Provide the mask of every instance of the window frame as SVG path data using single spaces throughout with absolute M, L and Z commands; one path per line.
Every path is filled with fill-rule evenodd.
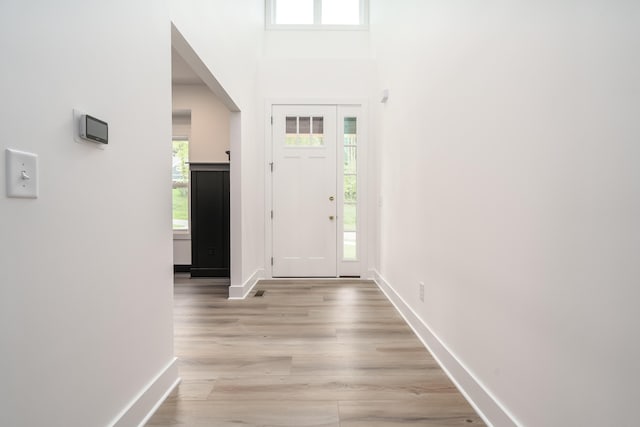
M 265 28 L 268 30 L 336 30 L 367 31 L 369 28 L 369 0 L 359 0 L 360 23 L 356 25 L 324 24 L 321 23 L 322 6 L 322 0 L 314 0 L 314 24 L 279 24 L 275 23 L 276 14 L 277 0 L 265 0 Z
M 172 144 L 176 141 L 185 141 L 187 142 L 189 157 L 186 162 L 187 168 L 187 228 L 185 229 L 177 229 L 173 228 L 173 204 L 172 207 L 172 228 L 174 239 L 189 239 L 191 234 L 191 187 L 190 164 L 190 154 L 191 142 L 189 136 L 177 135 L 172 136 Z M 172 180 L 172 187 L 173 185 L 173 178 Z

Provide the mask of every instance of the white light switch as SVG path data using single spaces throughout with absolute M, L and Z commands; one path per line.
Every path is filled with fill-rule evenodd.
M 6 189 L 7 197 L 28 198 L 38 198 L 38 169 L 37 160 L 38 156 L 36 154 L 10 149 L 6 149 L 5 155 L 6 159 Z

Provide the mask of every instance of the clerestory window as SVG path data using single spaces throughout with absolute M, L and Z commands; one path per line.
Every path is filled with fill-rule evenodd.
M 368 0 L 266 0 L 266 28 L 271 29 L 366 29 L 368 25 Z

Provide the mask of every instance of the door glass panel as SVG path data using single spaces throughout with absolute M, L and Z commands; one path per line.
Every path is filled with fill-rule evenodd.
M 346 203 L 345 202 L 343 212 L 343 260 L 357 260 L 357 208 L 356 204 Z
M 352 231 L 345 231 L 343 234 L 343 260 L 357 260 L 357 240 L 355 231 L 351 232 Z
M 289 146 L 290 145 L 297 145 L 298 129 L 298 117 L 286 117 L 286 126 L 285 145 Z
M 343 160 L 343 260 L 357 260 L 357 163 L 357 118 L 353 117 L 345 117 L 343 125 L 343 133 L 344 135 L 343 146 L 344 153 Z
M 299 134 L 310 134 L 311 124 L 311 117 L 300 117 L 298 118 L 299 122 Z
M 324 145 L 324 117 L 312 117 L 312 131 L 311 146 L 319 146 Z
M 298 145 L 311 145 L 311 117 L 298 117 L 298 125 L 299 140 Z
M 323 134 L 324 132 L 323 128 L 324 126 L 324 118 L 322 117 L 313 117 L 313 134 Z
M 356 231 L 357 212 L 357 208 L 355 204 L 344 204 L 344 212 L 343 216 L 344 220 L 344 231 Z
M 344 132 L 345 136 L 349 135 L 355 137 L 357 133 L 357 119 L 353 117 L 346 117 L 344 121 Z
M 293 116 L 288 116 L 286 119 L 286 130 L 285 145 L 290 146 L 324 146 L 324 121 L 323 117 L 315 117 L 305 116 L 301 117 Z
M 297 117 L 286 117 L 286 133 L 289 134 L 297 134 Z
M 357 148 L 354 146 L 344 146 L 344 174 L 355 174 L 357 170 Z
M 344 199 L 345 203 L 353 203 L 357 202 L 357 181 L 355 175 L 344 175 Z

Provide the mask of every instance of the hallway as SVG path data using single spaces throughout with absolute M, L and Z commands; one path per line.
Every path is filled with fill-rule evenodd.
M 175 286 L 175 343 L 182 382 L 150 420 L 147 426 L 339 426 L 344 427 L 485 425 L 446 376 L 386 298 L 373 283 L 364 281 L 288 281 L 260 283 L 245 301 L 226 300 L 227 287 L 205 279 L 193 280 L 177 275 Z M 254 296 L 259 291 L 264 291 L 264 296 Z

